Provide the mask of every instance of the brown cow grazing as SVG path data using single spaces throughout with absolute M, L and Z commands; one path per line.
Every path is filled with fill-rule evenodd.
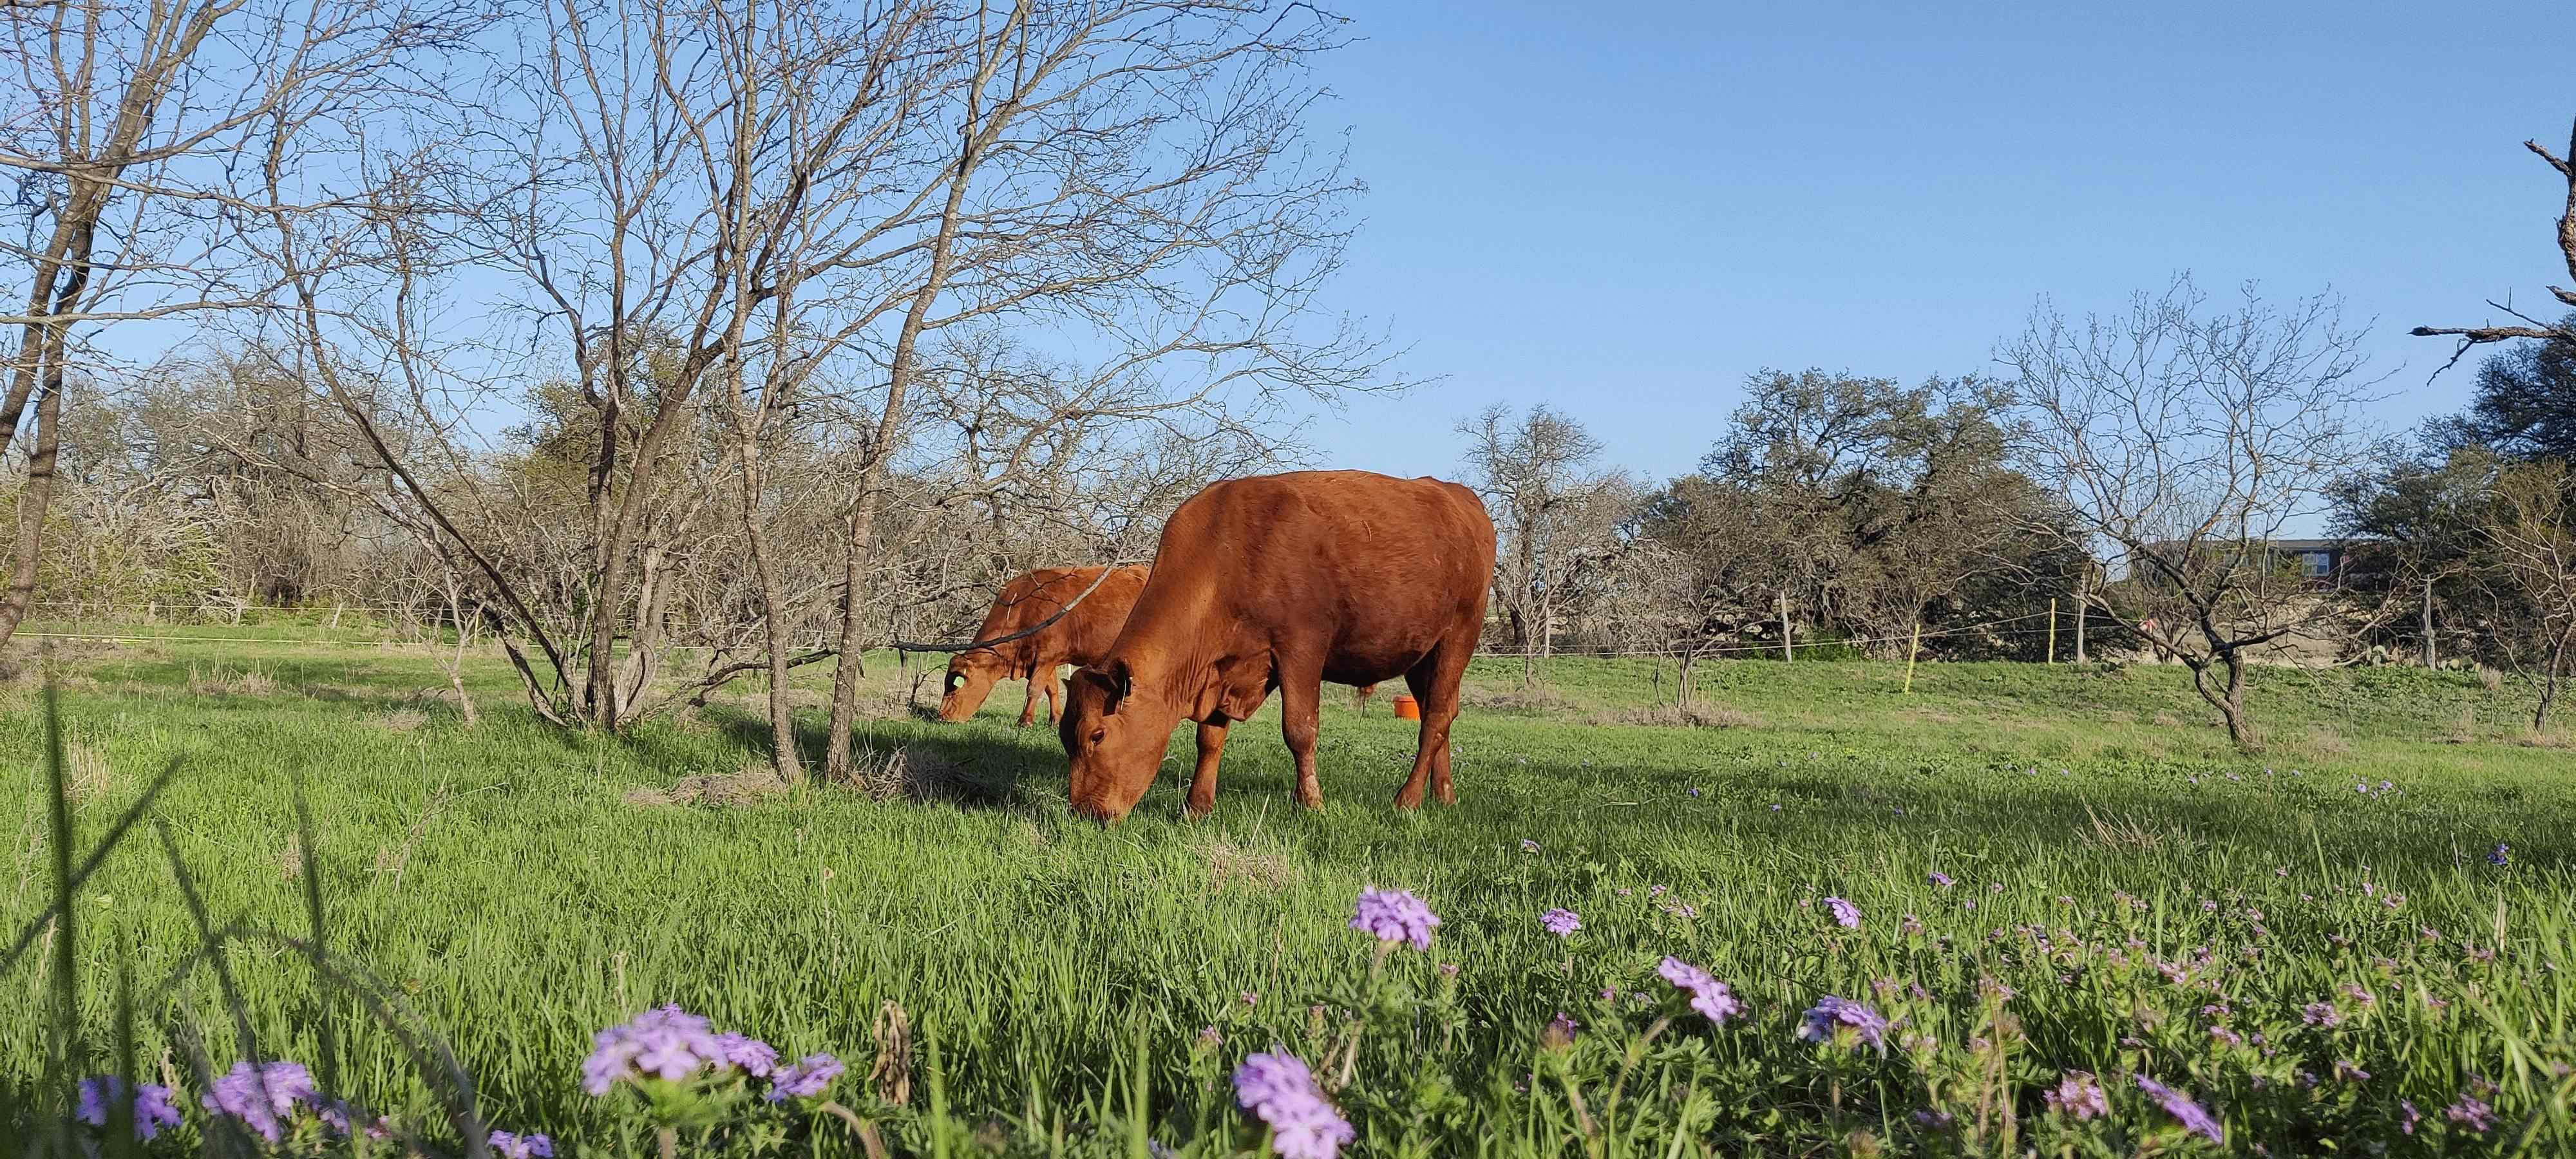
M 950 723 L 965 720 L 976 714 L 999 679 L 1027 679 L 1030 687 L 1017 725 L 1030 726 L 1041 694 L 1047 701 L 1049 724 L 1060 716 L 1058 667 L 1064 663 L 1088 664 L 1105 656 L 1144 585 L 1148 568 L 1131 564 L 1100 580 L 1103 567 L 1039 569 L 1016 577 L 1004 586 L 974 639 L 991 640 L 1038 624 L 1078 597 L 1083 597 L 1060 619 L 1032 635 L 991 647 L 957 653 L 949 664 L 939 718 Z
M 1314 756 L 1322 681 L 1363 687 L 1402 674 L 1421 708 L 1419 751 L 1395 804 L 1414 809 L 1429 789 L 1443 804 L 1453 802 L 1448 737 L 1459 708 L 1460 681 L 1480 636 L 1496 551 L 1495 531 L 1478 497 L 1463 486 L 1431 479 L 1402 480 L 1363 471 L 1295 472 L 1216 483 L 1181 505 L 1164 528 L 1151 577 L 1107 657 L 1075 672 L 1058 729 L 1070 760 L 1070 800 L 1075 811 L 1108 822 L 1124 818 L 1155 778 L 1173 727 L 1183 718 L 1198 721 L 1198 762 L 1186 805 L 1195 816 L 1211 809 L 1227 725 L 1248 717 L 1274 687 L 1281 691 L 1285 740 L 1295 759 L 1297 801 L 1321 806 Z

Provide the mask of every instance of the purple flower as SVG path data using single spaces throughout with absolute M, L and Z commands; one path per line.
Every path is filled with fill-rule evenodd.
M 2213 1040 L 2226 1043 L 2231 1046 L 2240 1047 L 2244 1045 L 2245 1041 L 2243 1037 L 2230 1029 L 2222 1025 L 2213 1025 L 2208 1028 L 2208 1033 Z
M 2188 1130 L 2201 1134 L 2215 1143 L 2224 1144 L 2223 1127 L 2216 1118 L 2185 1095 L 2143 1075 L 2137 1075 L 2135 1080 L 2140 1089 L 2152 1097 Z
M 1523 852 L 1533 854 L 1541 852 L 1541 845 L 1534 840 L 1523 839 L 1520 844 Z
M 1877 1049 L 1884 1050 L 1883 1036 L 1889 1024 L 1877 1012 L 1865 1005 L 1829 995 L 1805 1012 L 1798 1036 L 1803 1040 L 1818 1043 L 1835 1041 L 1847 1034 Z
M 1255 992 L 1249 991 L 1242 991 L 1238 997 L 1247 1008 L 1257 1007 L 1261 997 Z
M 2411 1100 L 2401 1099 L 2401 1132 L 2410 1136 L 2414 1134 L 2416 1125 L 2421 1120 L 2421 1114 Z
M 1954 879 L 1947 874 L 1937 871 L 1933 871 L 1928 874 L 1929 883 L 1938 888 L 1950 888 L 1954 883 Z
M 299 1105 L 319 1107 L 320 1099 L 307 1068 L 293 1062 L 275 1061 L 260 1065 L 242 1061 L 201 1096 L 201 1104 L 210 1112 L 234 1117 L 272 1143 L 280 1141 Z
M 1743 1006 L 1732 994 L 1729 987 L 1701 968 L 1668 956 L 1659 965 L 1657 974 L 1688 996 L 1689 1005 L 1713 1024 L 1723 1026 L 1727 1019 L 1743 1012 Z
M 783 1102 L 790 1098 L 810 1098 L 818 1096 L 845 1070 L 844 1064 L 829 1053 L 816 1053 L 805 1057 L 792 1065 L 777 1071 L 772 1080 L 772 1087 L 767 1097 L 770 1102 Z
M 1541 1041 L 1544 1046 L 1553 1049 L 1560 1049 L 1573 1043 L 1582 1024 L 1559 1010 L 1543 1031 Z
M 719 1060 L 736 1067 L 755 1077 L 767 1077 L 776 1065 L 777 1051 L 765 1042 L 736 1033 L 729 1032 L 716 1036 Z
M 533 1133 L 523 1136 L 496 1130 L 489 1133 L 488 1142 L 491 1151 L 505 1159 L 551 1159 L 554 1153 L 550 1138 L 542 1133 Z
M 2335 1077 L 2340 1081 L 2366 1081 L 2370 1079 L 2370 1073 L 2351 1060 L 2338 1060 L 2334 1067 Z
M 1694 799 L 1699 798 L 1702 794 L 1702 790 L 1697 787 L 1693 787 L 1688 790 L 1688 795 Z
M 2460 1099 L 2445 1110 L 2446 1117 L 2452 1122 L 2463 1126 L 2476 1133 L 2483 1134 L 2491 1130 L 2495 1120 L 2492 1106 L 2474 1096 L 2464 1095 Z
M 2302 1010 L 2303 1020 L 2309 1025 L 2331 1028 L 2339 1024 L 2341 1020 L 2340 1012 L 2329 1002 L 2320 1001 L 2308 1004 Z
M 1274 1046 L 1272 1054 L 1252 1054 L 1232 1076 L 1239 1104 L 1271 1128 L 1273 1152 L 1285 1159 L 1334 1159 L 1340 1148 L 1354 1140 L 1356 1132 L 1329 1103 L 1305 1063 Z
M 1432 930 L 1442 923 L 1424 902 L 1408 890 L 1378 890 L 1370 887 L 1359 895 L 1351 928 L 1367 933 L 1386 943 L 1409 942 L 1418 950 L 1429 949 Z
M 2082 1121 L 2109 1115 L 2107 1095 L 2092 1073 L 2080 1071 L 2068 1071 L 2055 1089 L 2044 1092 L 2044 1098 L 2051 1108 Z
M 132 1109 L 134 1130 L 137 1138 L 150 1141 L 162 1128 L 179 1126 L 182 1117 L 173 1102 L 170 1087 L 153 1084 L 143 1084 L 134 1088 Z M 82 1122 L 98 1127 L 106 1127 L 113 1106 L 127 1097 L 127 1082 L 120 1076 L 97 1076 L 80 1082 L 76 1117 Z
M 2509 845 L 2499 842 L 2485 859 L 2492 865 L 2500 868 L 2509 866 Z
M 1830 896 L 1824 899 L 1824 903 L 1831 912 L 1837 924 L 1846 929 L 1858 929 L 1861 924 L 1861 914 L 1859 908 L 1852 903 L 1839 897 Z
M 1561 908 L 1551 908 L 1541 915 L 1540 923 L 1545 930 L 1560 937 L 1565 937 L 1582 928 L 1582 923 L 1578 915 L 1572 911 Z
M 672 1004 L 640 1013 L 626 1023 L 600 1030 L 595 1037 L 595 1048 L 584 1064 L 583 1090 L 595 1096 L 606 1095 L 619 1079 L 645 1076 L 677 1082 L 725 1058 L 725 1045 L 710 1029 L 707 1020 Z

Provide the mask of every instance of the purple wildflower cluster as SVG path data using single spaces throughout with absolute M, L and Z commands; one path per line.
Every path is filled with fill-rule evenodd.
M 2201 1134 L 2214 1143 L 2224 1144 L 2223 1127 L 2215 1117 L 2187 1096 L 2144 1075 L 2136 1075 L 2135 1080 L 2139 1088 L 2157 1101 L 2162 1108 L 2190 1131 Z
M 179 1126 L 181 1114 L 173 1103 L 170 1087 L 153 1084 L 142 1084 L 132 1088 L 133 1129 L 137 1138 L 150 1141 L 164 1128 Z M 128 1082 L 119 1076 L 97 1076 L 80 1082 L 76 1115 L 80 1122 L 103 1128 L 108 1124 L 112 1107 L 127 1098 Z
M 1409 942 L 1418 950 L 1429 950 L 1432 930 L 1441 925 L 1441 919 L 1419 898 L 1408 890 L 1380 890 L 1372 888 L 1361 891 L 1350 926 L 1387 943 Z
M 1355 1131 L 1330 1103 L 1305 1063 L 1274 1046 L 1272 1054 L 1253 1053 L 1232 1075 L 1239 1105 L 1251 1112 L 1271 1129 L 1273 1151 L 1284 1159 L 1334 1159 L 1340 1148 L 1354 1140 Z
M 1540 923 L 1545 930 L 1560 937 L 1566 937 L 1582 928 L 1580 917 L 1575 912 L 1561 908 L 1551 908 L 1543 913 L 1540 918 Z
M 773 1102 L 783 1102 L 790 1098 L 811 1098 L 819 1096 L 845 1069 L 844 1064 L 829 1053 L 816 1053 L 774 1073 L 771 1089 L 766 1098 Z
M 2107 1094 L 2092 1073 L 2080 1071 L 2070 1071 L 2065 1074 L 2056 1088 L 2044 1092 L 2045 1101 L 2054 1110 L 2067 1114 L 2079 1121 L 2108 1116 L 2109 1112 Z
M 818 1096 L 845 1068 L 831 1054 L 812 1054 L 791 1066 L 780 1069 L 776 1049 L 764 1041 L 734 1032 L 715 1033 L 707 1019 L 672 1004 L 640 1012 L 626 1023 L 600 1030 L 595 1037 L 595 1049 L 583 1064 L 583 1090 L 594 1096 L 606 1096 L 619 1082 L 653 1080 L 678 1083 L 703 1074 L 720 1078 L 738 1074 L 772 1080 L 766 1096 L 770 1102 Z
M 1837 896 L 1830 896 L 1824 899 L 1824 903 L 1839 926 L 1848 929 L 1858 929 L 1861 925 L 1861 912 L 1855 904 Z
M 1854 1040 L 1884 1051 L 1884 1035 L 1889 1026 L 1885 1018 L 1866 1005 L 1829 995 L 1820 999 L 1816 1005 L 1805 1012 L 1798 1037 L 1805 1041 L 1821 1043 Z
M 272 1143 L 279 1142 L 294 1125 L 301 1112 L 320 1118 L 338 1109 L 321 1097 L 307 1068 L 294 1062 L 275 1061 L 263 1064 L 240 1062 L 224 1076 L 215 1080 L 200 1102 L 210 1112 L 239 1119 L 244 1127 Z M 345 1110 L 333 1117 L 344 1131 L 347 1124 Z
M 1669 956 L 1662 960 L 1658 968 L 1659 975 L 1688 996 L 1689 1005 L 1713 1024 L 1723 1026 L 1727 1019 L 1743 1012 L 1743 1006 L 1732 994 L 1726 983 L 1717 980 L 1706 970 Z
M 551 1159 L 555 1152 L 550 1138 L 542 1133 L 518 1135 L 496 1129 L 489 1134 L 487 1142 L 493 1153 L 505 1159 Z

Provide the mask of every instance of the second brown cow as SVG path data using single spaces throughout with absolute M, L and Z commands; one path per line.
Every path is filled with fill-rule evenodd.
M 1428 790 L 1445 804 L 1453 801 L 1448 741 L 1465 669 L 1481 635 L 1497 545 L 1492 524 L 1478 496 L 1458 484 L 1350 471 L 1292 473 L 1220 482 L 1184 502 L 1165 525 L 1151 576 L 1106 657 L 1075 672 L 1058 728 L 1070 761 L 1070 800 L 1075 811 L 1109 822 L 1124 818 L 1155 779 L 1173 728 L 1182 718 L 1198 721 L 1198 762 L 1186 804 L 1195 815 L 1211 809 L 1227 725 L 1250 716 L 1274 687 L 1281 692 L 1285 740 L 1296 761 L 1296 800 L 1309 807 L 1322 804 L 1314 757 L 1322 682 L 1364 686 L 1401 674 L 1422 709 L 1419 749 L 1395 804 L 1416 808 Z
M 992 640 L 1039 624 L 1079 597 L 1068 613 L 1035 634 L 994 646 L 956 653 L 949 664 L 939 719 L 953 723 L 973 717 L 1000 679 L 1027 679 L 1030 688 L 1017 724 L 1031 725 L 1041 695 L 1046 699 L 1050 724 L 1059 716 L 1059 665 L 1093 663 L 1104 657 L 1144 587 L 1148 568 L 1131 564 L 1101 580 L 1102 567 L 1042 568 L 1016 577 L 1004 586 L 974 639 Z

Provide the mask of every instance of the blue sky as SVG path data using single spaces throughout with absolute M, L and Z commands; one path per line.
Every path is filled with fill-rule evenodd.
M 1308 428 L 1323 463 L 1409 474 L 1454 473 L 1453 422 L 1490 402 L 1553 403 L 1591 426 L 1614 462 L 1658 478 L 1692 469 L 1757 369 L 1818 367 L 1907 380 L 1979 369 L 2043 292 L 2071 313 L 2110 308 L 2186 269 L 2214 293 L 2254 278 L 2269 296 L 2337 291 L 2394 395 L 2379 418 L 2393 428 L 2459 405 L 2470 379 L 2462 369 L 2425 384 L 2450 347 L 2404 329 L 2485 321 L 2489 296 L 2538 307 L 2544 282 L 2566 282 L 2551 239 L 2566 187 L 2521 141 L 2566 144 L 2576 96 L 2564 49 L 2576 40 L 2576 3 L 2503 0 L 2466 17 L 2421 4 L 1574 4 L 1379 4 L 1353 11 L 1361 41 L 1325 62 L 1321 78 L 1339 96 L 1315 127 L 1348 125 L 1365 226 L 1329 302 L 1391 329 L 1406 374 L 1443 379 L 1400 399 L 1364 399 Z

